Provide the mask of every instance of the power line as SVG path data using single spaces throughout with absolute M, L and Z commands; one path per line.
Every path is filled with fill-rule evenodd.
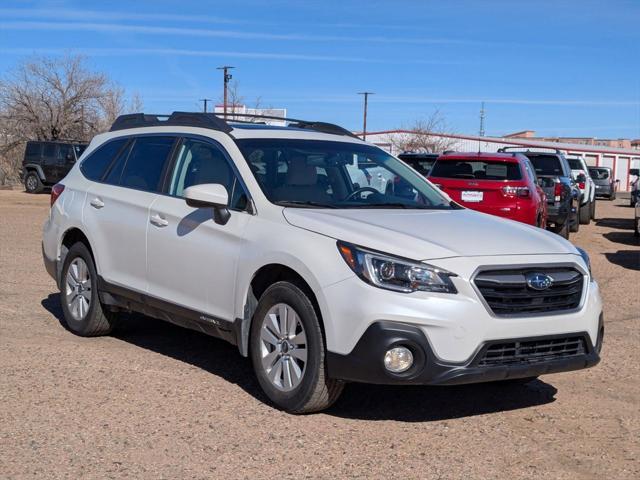
M 376 93 L 372 92 L 364 91 L 366 92 L 358 92 L 359 95 L 363 95 L 364 99 L 363 123 L 363 132 L 362 136 L 363 140 L 366 140 L 367 123 L 368 103 L 368 99 L 369 95 L 372 95 Z

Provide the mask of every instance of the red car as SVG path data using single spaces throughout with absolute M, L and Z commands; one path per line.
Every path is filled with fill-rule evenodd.
M 547 205 L 545 194 L 538 184 L 533 167 L 524 155 L 504 153 L 450 153 L 439 156 L 430 172 L 428 179 L 449 195 L 454 201 L 468 208 L 544 228 L 546 227 Z

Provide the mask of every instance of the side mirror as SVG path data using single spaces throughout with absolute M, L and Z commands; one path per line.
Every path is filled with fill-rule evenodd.
M 219 224 L 223 225 L 227 223 L 230 217 L 230 213 L 228 209 L 228 203 L 229 201 L 227 189 L 221 184 L 201 184 L 186 188 L 183 193 L 187 205 L 196 208 L 213 208 L 214 214 L 214 221 Z

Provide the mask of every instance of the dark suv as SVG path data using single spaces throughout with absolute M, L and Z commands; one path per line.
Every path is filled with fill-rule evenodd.
M 42 141 L 28 141 L 26 147 L 22 167 L 22 172 L 25 189 L 28 193 L 40 193 L 45 187 L 53 185 L 63 179 L 79 158 L 88 144 L 76 142 Z
M 579 227 L 576 204 L 580 194 L 572 178 L 570 164 L 561 152 L 525 151 L 509 149 L 509 153 L 521 153 L 528 157 L 535 170 L 538 181 L 547 198 L 547 225 L 550 230 L 568 239 L 570 231 L 577 231 Z M 505 151 L 509 147 L 498 150 Z
M 434 153 L 423 153 L 405 152 L 398 155 L 398 158 L 413 168 L 424 176 L 427 177 L 436 160 L 437 160 L 440 154 Z

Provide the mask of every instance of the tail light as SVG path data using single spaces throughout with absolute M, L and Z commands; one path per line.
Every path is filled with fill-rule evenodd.
M 554 201 L 556 202 L 560 202 L 563 191 L 563 187 L 561 183 L 559 182 L 558 182 L 555 184 L 554 191 Z
M 65 187 L 63 184 L 56 184 L 52 187 L 51 191 L 50 202 L 51 207 L 53 206 L 56 201 L 64 191 Z
M 584 190 L 585 188 L 585 182 L 579 182 L 578 185 L 581 190 Z
M 522 187 L 506 186 L 501 189 L 504 196 L 511 197 L 529 198 L 531 195 L 530 189 L 527 187 Z

